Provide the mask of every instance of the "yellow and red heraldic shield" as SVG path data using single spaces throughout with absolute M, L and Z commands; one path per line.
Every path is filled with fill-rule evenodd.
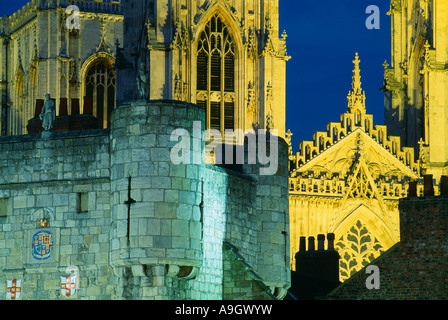
M 63 296 L 69 297 L 74 295 L 76 291 L 76 285 L 77 277 L 75 276 L 69 276 L 65 277 L 61 277 L 61 292 Z
M 11 280 L 7 280 L 7 299 L 9 300 L 13 300 L 20 299 L 21 294 L 22 290 L 22 280 L 18 280 L 15 279 Z

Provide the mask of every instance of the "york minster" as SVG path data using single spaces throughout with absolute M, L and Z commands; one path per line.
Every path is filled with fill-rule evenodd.
M 364 67 L 368 61 L 355 50 L 350 57 L 352 77 L 339 76 L 335 81 L 346 84 L 348 95 L 344 101 L 333 99 L 331 108 L 339 110 L 340 116 L 309 133 L 313 140 L 293 144 L 294 129 L 287 126 L 290 111 L 294 109 L 296 127 L 308 122 L 300 96 L 291 104 L 286 97 L 298 89 L 288 83 L 289 61 L 295 59 L 306 65 L 299 51 L 292 55 L 287 46 L 293 40 L 281 26 L 280 0 L 78 0 L 31 0 L 10 15 L 0 15 L 0 300 L 27 300 L 295 300 L 293 274 L 302 272 L 304 255 L 310 265 L 326 266 L 313 255 L 325 252 L 337 253 L 336 284 L 345 290 L 354 284 L 366 267 L 388 257 L 408 241 L 408 225 L 402 230 L 410 206 L 403 205 L 403 200 L 427 199 L 430 206 L 447 195 L 448 155 L 448 0 L 391 0 L 386 23 L 391 25 L 390 58 L 378 67 L 385 76 L 379 86 L 384 96 L 384 123 L 375 119 L 366 103 L 372 93 L 365 90 L 367 76 Z M 249 160 L 254 151 L 247 142 L 278 140 L 278 165 L 275 174 L 259 174 L 266 165 L 259 153 L 255 162 Z M 245 161 L 233 163 L 219 161 L 232 155 L 213 153 L 207 156 L 206 132 L 216 132 L 224 139 L 213 142 L 230 148 L 225 150 L 243 150 Z M 199 161 L 174 164 L 170 155 L 177 141 L 192 136 L 191 154 L 200 150 Z M 319 99 L 325 84 L 309 94 Z M 199 122 L 202 135 L 196 139 L 193 133 Z M 241 134 L 234 138 L 228 133 L 232 130 Z

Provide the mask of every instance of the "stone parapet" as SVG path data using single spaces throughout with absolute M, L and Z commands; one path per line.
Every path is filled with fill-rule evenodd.
M 271 158 L 270 166 L 276 165 L 277 167 L 275 174 L 260 174 L 262 168 L 266 168 L 259 156 L 257 164 L 247 164 L 243 165 L 243 172 L 256 179 L 256 203 L 258 230 L 258 237 L 259 251 L 257 255 L 257 272 L 263 279 L 266 285 L 270 287 L 274 295 L 280 298 L 284 297 L 291 283 L 291 279 L 289 270 L 290 258 L 289 248 L 289 200 L 288 177 L 288 144 L 280 137 L 267 136 L 260 139 L 260 134 L 257 134 L 258 147 L 266 141 L 266 155 L 272 156 L 274 152 L 278 152 L 277 159 Z M 247 155 L 248 149 L 246 145 L 245 151 Z M 276 145 L 270 143 L 272 139 Z

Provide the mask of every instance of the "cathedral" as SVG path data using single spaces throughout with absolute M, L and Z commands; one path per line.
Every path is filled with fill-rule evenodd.
M 132 87 L 140 67 L 147 76 L 145 98 L 152 100 L 165 99 L 184 101 L 199 104 L 207 113 L 207 128 L 220 130 L 223 134 L 225 129 L 277 129 L 280 137 L 285 135 L 285 70 L 288 57 L 286 51 L 286 33 L 279 39 L 278 1 L 205 1 L 192 5 L 180 0 L 168 5 L 163 1 L 141 1 L 125 7 L 128 1 L 77 1 L 79 29 L 70 26 L 66 19 L 73 19 L 73 11 L 67 10 L 70 1 L 45 1 L 33 0 L 10 17 L 3 17 L 1 21 L 0 73 L 1 99 L 1 135 L 19 135 L 28 133 L 27 127 L 47 92 L 56 102 L 56 116 L 83 114 L 90 114 L 97 118 L 96 128 L 109 128 L 111 112 L 121 103 L 142 97 Z M 123 16 L 124 8 L 129 15 Z
M 300 236 L 314 236 L 316 239 L 318 234 L 334 233 L 336 237 L 335 246 L 340 256 L 340 280 L 346 280 L 362 266 L 371 261 L 400 240 L 398 200 L 407 196 L 407 185 L 409 181 L 419 179 L 419 167 L 414 158 L 414 148 L 402 147 L 400 137 L 389 136 L 386 126 L 374 125 L 373 116 L 366 113 L 365 94 L 361 86 L 360 58 L 355 54 L 352 87 L 349 93 L 347 110 L 340 118 L 340 122 L 328 123 L 326 132 L 315 132 L 313 141 L 305 141 L 300 144 L 299 152 L 295 154 L 290 153 L 290 211 L 291 233 L 291 254 L 298 252 Z M 296 263 L 292 258 L 292 269 Z
M 340 253 L 340 281 L 346 280 L 400 241 L 399 199 L 409 195 L 408 183 L 416 181 L 417 196 L 424 196 L 423 176 L 432 176 L 435 195 L 440 194 L 440 177 L 447 174 L 447 130 L 448 120 L 446 112 L 447 99 L 445 93 L 448 82 L 446 71 L 448 48 L 447 44 L 448 4 L 445 0 L 421 1 L 392 0 L 388 14 L 391 18 L 392 60 L 390 65 L 385 61 L 384 66 L 385 125 L 375 124 L 365 107 L 366 94 L 361 88 L 361 57 L 355 56 L 351 91 L 348 95 L 348 108 L 338 121 L 329 123 L 325 131 L 315 133 L 312 141 L 301 141 L 298 153 L 294 154 L 290 151 L 290 212 L 291 234 L 291 268 L 295 268 L 294 254 L 299 250 L 301 236 L 317 238 L 318 234 L 335 233 L 335 249 Z
M 151 100 L 170 99 L 195 103 L 205 110 L 207 128 L 219 130 L 223 133 L 227 129 L 240 129 L 244 132 L 250 129 L 277 129 L 279 136 L 285 137 L 285 103 L 286 85 L 285 80 L 286 62 L 289 58 L 286 51 L 286 33 L 278 39 L 279 29 L 278 1 L 267 0 L 259 1 L 199 1 L 197 5 L 191 5 L 184 1 L 178 0 L 168 7 L 164 1 L 140 2 L 130 9 L 132 19 L 124 20 L 124 33 L 129 36 L 124 39 L 123 56 L 134 57 L 117 63 L 127 65 L 119 70 L 123 76 L 119 76 L 120 92 L 117 101 L 123 101 L 138 98 L 137 92 L 129 87 L 128 77 L 136 79 L 136 70 L 142 68 L 148 76 L 149 81 L 146 97 Z M 139 33 L 134 37 L 130 36 L 133 31 Z M 134 38 L 138 40 L 133 43 L 128 42 Z M 172 23 L 166 24 L 167 16 Z
M 384 63 L 385 124 L 376 124 L 365 106 L 366 94 L 362 87 L 362 57 L 354 53 L 352 78 L 345 111 L 322 131 L 314 132 L 313 141 L 301 141 L 298 153 L 292 153 L 291 132 L 286 130 L 286 63 L 289 59 L 286 47 L 286 33 L 279 30 L 278 0 L 212 0 L 190 1 L 78 0 L 30 0 L 21 10 L 0 19 L 0 299 L 284 299 L 291 284 L 290 270 L 294 270 L 301 238 L 332 234 L 339 257 L 339 280 L 343 282 L 401 241 L 399 201 L 410 194 L 409 185 L 412 181 L 417 195 L 424 195 L 423 177 L 433 177 L 435 194 L 440 194 L 440 178 L 448 173 L 447 73 L 448 55 L 446 0 L 391 0 L 392 60 Z M 260 164 L 216 165 L 208 158 L 193 164 L 173 165 L 170 156 L 172 130 L 183 129 L 193 134 L 198 121 L 203 129 L 212 129 L 226 137 L 227 130 L 276 130 L 279 138 L 278 172 L 273 176 L 258 175 Z M 43 120 L 47 106 L 54 106 L 50 120 Z M 198 146 L 205 150 L 204 140 Z
M 29 120 L 34 118 L 46 94 L 50 94 L 51 98 L 55 100 L 57 116 L 84 114 L 90 113 L 97 118 L 94 128 L 107 128 L 110 124 L 110 114 L 116 106 L 116 72 L 115 67 L 116 53 L 116 42 L 123 42 L 123 6 L 117 1 L 103 5 L 89 1 L 78 2 L 79 8 L 80 29 L 71 28 L 67 21 L 71 13 L 67 9 L 69 1 L 41 1 L 33 0 L 11 16 L 2 17 L 0 28 L 1 47 L 0 45 L 1 127 L 1 135 L 22 135 L 28 133 Z
M 393 135 L 400 136 L 402 143 L 415 149 L 420 165 L 421 174 L 432 174 L 438 181 L 441 175 L 446 175 L 448 167 L 448 116 L 446 108 L 448 101 L 445 94 L 448 83 L 446 72 L 448 61 L 447 27 L 448 23 L 446 12 L 448 5 L 445 1 L 436 0 L 430 1 L 398 1 L 392 0 L 389 14 L 391 18 L 392 38 L 391 48 L 392 56 L 391 65 L 385 64 L 384 92 L 385 96 L 385 117 L 389 132 Z M 406 23 L 413 27 L 408 28 L 404 27 Z

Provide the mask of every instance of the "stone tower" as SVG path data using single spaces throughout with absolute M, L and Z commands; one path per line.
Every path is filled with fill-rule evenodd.
M 423 174 L 433 174 L 437 180 L 448 166 L 448 114 L 447 108 L 448 100 L 446 93 L 448 82 L 448 77 L 446 72 L 448 63 L 448 35 L 447 31 L 448 23 L 448 1 L 442 0 L 420 1 L 392 0 L 390 13 L 392 25 L 392 59 L 391 66 L 385 63 L 385 84 L 384 88 L 386 105 L 385 114 L 386 123 L 392 135 L 400 135 L 405 145 L 416 148 Z
M 224 129 L 240 129 L 265 128 L 278 129 L 280 137 L 285 135 L 285 68 L 288 57 L 286 51 L 286 33 L 279 38 L 278 0 L 215 0 L 189 1 L 183 0 L 135 1 L 125 0 L 124 5 L 125 16 L 124 31 L 126 35 L 119 58 L 119 84 L 118 104 L 142 98 L 136 84 L 137 73 L 141 69 L 147 76 L 144 98 L 151 100 L 165 99 L 186 101 L 197 104 L 205 110 L 207 128 L 216 129 L 224 133 Z

